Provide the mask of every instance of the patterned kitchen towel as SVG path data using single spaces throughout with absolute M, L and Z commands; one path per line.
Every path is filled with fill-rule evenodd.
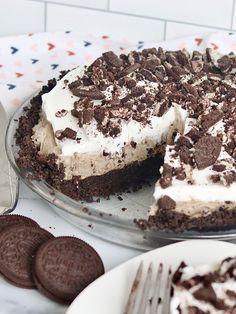
M 80 64 L 88 63 L 105 51 L 112 50 L 118 53 L 125 53 L 131 50 L 141 50 L 145 48 L 162 46 L 165 49 L 181 49 L 185 48 L 190 51 L 195 50 L 202 50 L 209 47 L 222 52 L 227 53 L 231 51 L 236 52 L 236 34 L 223 32 L 210 34 L 190 36 L 171 41 L 161 42 L 145 42 L 143 41 L 133 42 L 126 40 L 121 42 L 112 40 L 107 34 L 100 37 L 95 37 L 91 34 L 82 34 L 75 32 L 66 31 L 64 32 L 54 32 L 30 34 L 12 37 L 6 37 L 0 38 L 0 99 L 9 115 L 13 113 L 20 104 L 21 104 L 45 83 L 51 78 L 57 77 L 60 71 L 73 68 Z

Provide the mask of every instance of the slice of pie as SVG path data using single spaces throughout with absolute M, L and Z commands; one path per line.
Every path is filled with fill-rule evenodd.
M 236 314 L 236 258 L 228 258 L 217 264 L 212 264 L 194 267 L 181 263 L 178 269 L 173 276 L 173 292 L 170 305 L 170 314 Z

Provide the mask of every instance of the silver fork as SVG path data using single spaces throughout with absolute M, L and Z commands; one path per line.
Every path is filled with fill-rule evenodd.
M 145 274 L 144 268 L 144 264 L 145 263 L 141 262 L 137 270 L 125 309 L 123 314 L 159 314 L 157 313 L 165 314 L 169 314 L 171 281 L 172 276 L 170 267 L 167 276 L 164 280 L 163 278 L 163 265 L 164 264 L 160 263 L 156 272 L 155 273 L 152 261 L 148 266 L 148 270 Z M 161 298 L 161 286 L 164 290 Z

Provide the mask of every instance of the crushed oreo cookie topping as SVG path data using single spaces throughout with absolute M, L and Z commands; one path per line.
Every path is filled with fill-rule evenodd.
M 159 209 L 170 210 L 175 209 L 176 205 L 176 203 L 173 199 L 166 195 L 165 195 L 159 199 L 158 202 Z
M 57 139 L 61 140 L 65 138 L 71 139 L 75 140 L 76 138 L 76 132 L 70 128 L 66 127 L 68 128 L 65 128 L 65 129 L 61 131 L 59 130 L 55 132 L 55 135 Z
M 222 144 L 220 139 L 218 137 L 214 137 L 209 135 L 208 136 L 204 136 L 201 138 L 199 140 L 195 145 L 194 147 L 195 151 L 194 156 L 195 154 L 195 159 L 198 169 L 203 169 L 215 164 L 215 163 L 218 158 L 220 154 Z
M 59 117 L 63 117 L 67 115 L 68 111 L 64 109 L 61 110 L 56 112 L 55 115 L 55 116 L 61 118 Z

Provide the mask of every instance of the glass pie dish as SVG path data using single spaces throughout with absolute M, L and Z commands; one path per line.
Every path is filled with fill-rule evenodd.
M 27 186 L 48 202 L 52 209 L 63 218 L 78 227 L 96 236 L 115 243 L 139 249 L 148 250 L 182 240 L 193 239 L 205 239 L 232 240 L 236 238 L 236 227 L 215 229 L 190 230 L 182 232 L 146 230 L 141 230 L 134 221 L 136 219 L 147 219 L 148 210 L 153 200 L 152 196 L 154 183 L 144 187 L 136 192 L 124 193 L 111 196 L 109 200 L 100 198 L 100 202 L 95 202 L 89 203 L 81 201 L 76 201 L 56 190 L 46 182 L 42 180 L 38 181 L 29 179 L 30 171 L 18 167 L 16 160 L 18 156 L 19 147 L 15 143 L 15 135 L 18 124 L 19 118 L 26 113 L 22 108 L 31 106 L 28 99 L 14 114 L 9 123 L 6 136 L 6 149 L 9 160 L 12 166 L 17 174 Z

